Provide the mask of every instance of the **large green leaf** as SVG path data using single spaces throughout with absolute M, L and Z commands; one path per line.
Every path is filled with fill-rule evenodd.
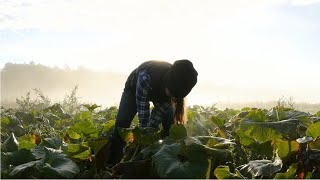
M 37 165 L 38 161 L 30 161 L 30 162 L 23 164 L 17 166 L 13 168 L 13 169 L 9 174 L 10 177 L 15 178 L 26 178 L 27 175 L 25 174 L 30 174 L 34 173 L 35 170 L 36 172 Z
M 312 123 L 311 119 L 310 121 L 310 116 L 312 116 L 308 113 L 303 112 L 299 111 L 293 110 L 291 111 L 289 111 L 285 112 L 286 118 L 287 119 L 298 119 L 300 121 L 300 125 L 304 127 L 307 127 L 311 125 Z
M 320 122 L 317 122 L 309 126 L 307 130 L 306 131 L 306 135 L 312 137 L 314 139 L 315 139 L 320 136 Z
M 1 177 L 5 178 L 12 170 L 15 166 L 19 166 L 19 165 L 27 163 L 35 160 L 35 158 L 31 152 L 29 151 L 31 150 L 22 149 L 17 151 L 11 152 L 1 152 L 1 174 L 3 174 L 3 176 Z
M 221 111 L 218 110 L 217 112 L 219 113 L 215 116 L 221 119 L 225 119 L 226 121 L 230 119 L 241 111 L 237 110 L 226 108 L 225 110 Z
M 5 116 L 0 119 L 4 122 L 1 122 L 1 132 L 5 132 L 9 133 L 13 132 L 17 135 L 22 135 L 24 134 L 26 130 L 23 128 L 21 120 L 19 120 L 16 116 L 12 115 L 7 115 L 9 116 Z
M 258 126 L 260 125 L 253 122 L 249 124 L 242 123 L 240 127 L 236 132 L 240 137 L 241 138 L 252 139 L 253 139 L 261 143 L 263 143 L 271 140 L 274 138 L 281 138 L 281 135 L 275 130 L 274 129 L 262 126 Z M 249 142 L 251 143 L 244 143 L 249 145 L 253 142 L 251 141 Z M 242 139 L 243 142 L 244 139 Z
M 252 138 L 249 138 L 251 137 L 244 135 L 246 134 L 242 134 L 240 138 L 240 144 L 244 146 L 248 146 L 253 144 L 256 143 L 256 140 Z
M 71 156 L 74 158 L 82 160 L 88 159 L 91 155 L 91 150 L 89 147 L 88 149 L 78 154 Z
M 68 119 L 72 117 L 72 116 L 64 111 L 61 105 L 62 104 L 55 103 L 57 104 L 52 105 L 52 106 L 47 108 L 42 111 L 46 112 L 50 111 L 54 114 L 58 116 L 62 119 Z
M 226 119 L 217 117 L 218 116 L 213 116 L 211 119 L 213 122 L 214 123 L 219 127 L 223 127 L 226 121 Z
M 73 161 L 66 157 L 67 156 L 61 152 L 63 151 L 50 148 L 48 148 L 44 147 L 45 154 L 44 158 L 39 161 L 39 165 L 41 166 L 41 171 L 45 176 L 47 178 L 72 178 L 80 171 L 78 166 Z
M 267 114 L 269 119 L 276 121 L 280 121 L 290 119 L 297 119 L 307 125 L 311 122 L 308 122 L 308 118 L 310 115 L 310 114 L 303 112 L 295 110 L 282 107 L 274 107 Z
M 68 134 L 70 138 L 75 139 L 76 140 L 81 138 L 81 135 L 74 131 L 69 128 L 67 131 Z
M 279 107 L 275 107 L 273 108 L 267 113 L 268 119 L 270 119 L 274 121 L 280 121 L 286 119 L 285 116 L 285 112 L 283 108 Z
M 252 121 L 259 122 L 263 122 L 267 120 L 267 116 L 266 111 L 265 111 L 261 109 L 254 109 L 250 110 L 248 114 L 244 117 L 247 119 L 254 120 Z
M 9 169 L 11 164 L 12 164 L 12 160 L 13 156 L 12 152 L 1 152 L 1 174 L 8 174 Z
M 286 157 L 294 152 L 297 152 L 299 150 L 299 146 L 300 146 L 298 142 L 294 141 L 287 141 L 280 139 L 274 139 L 272 142 L 273 148 L 275 153 L 276 152 L 277 152 L 280 158 L 286 158 Z
M 160 139 L 160 131 L 157 131 L 156 129 L 149 127 L 145 128 L 142 128 L 141 139 L 141 144 L 146 145 L 150 145 L 154 143 L 155 141 Z
M 69 157 L 71 157 L 83 160 L 87 159 L 91 154 L 90 148 L 86 146 L 84 146 L 81 144 L 69 144 L 68 147 L 68 153 Z
M 156 134 L 157 133 L 156 129 L 155 129 L 151 127 L 146 127 L 140 128 L 142 127 L 137 127 L 132 130 L 132 131 L 134 139 L 135 142 L 139 144 L 145 145 L 149 145 L 153 144 L 153 142 L 157 139 Z
M 184 125 L 177 124 L 173 124 L 175 125 L 172 125 L 169 131 L 169 135 L 170 133 L 169 137 L 173 140 L 177 140 L 183 138 L 187 136 L 187 131 Z
M 85 104 L 82 106 L 84 106 L 91 112 L 92 112 L 97 108 L 102 106 L 98 106 L 97 104 L 89 105 L 91 104 Z
M 16 111 L 15 116 L 21 120 L 23 124 L 28 124 L 35 123 L 37 122 L 36 118 L 33 113 L 23 112 L 17 112 Z
M 297 133 L 297 126 L 299 125 L 299 121 L 294 119 L 289 119 L 291 120 L 285 120 L 277 122 L 256 122 L 249 120 L 245 120 L 241 121 L 239 129 L 235 132 L 241 137 L 248 137 L 256 140 L 260 142 L 261 143 L 269 141 L 275 138 L 280 138 L 283 136 L 289 136 L 288 138 L 292 139 L 296 139 Z
M 1 119 L 1 123 L 2 125 L 6 125 L 10 124 L 10 119 L 7 117 L 2 117 Z
M 58 120 L 62 121 L 66 119 L 62 119 L 58 116 L 52 113 L 48 112 L 47 111 L 44 115 L 44 117 L 48 119 L 50 123 L 51 126 L 53 126 L 57 123 L 60 121 Z
M 240 172 L 232 173 L 231 174 L 230 170 L 229 166 L 221 166 L 217 167 L 214 171 L 214 175 L 218 178 L 216 179 L 240 179 L 242 178 L 240 174 L 238 173 Z
M 19 145 L 19 149 L 27 149 L 29 150 L 36 146 L 37 146 L 36 141 L 36 136 L 32 134 L 27 134 L 23 136 L 18 139 Z
M 291 164 L 288 170 L 284 173 L 277 173 L 275 177 L 275 179 L 296 179 L 296 172 L 298 167 L 297 163 L 292 163 L 294 164 Z
M 310 114 L 308 113 L 303 112 L 295 110 L 291 110 L 289 111 L 285 111 L 285 119 L 293 119 L 304 120 L 306 118 L 310 117 Z
M 108 142 L 108 140 L 106 139 L 101 139 L 103 140 L 93 141 L 89 141 L 88 144 L 91 149 L 93 149 L 93 151 L 95 155 L 99 153 L 99 152 Z
M 253 108 L 248 107 L 244 107 L 240 110 L 243 111 L 249 111 Z
M 93 138 L 97 138 L 98 136 L 99 131 L 98 130 L 93 124 L 92 122 L 86 121 L 78 121 L 78 122 L 74 124 L 74 125 L 70 127 L 70 131 L 71 130 L 79 134 L 81 134 L 89 136 Z M 84 138 L 83 136 L 82 138 Z
M 61 139 L 55 138 L 45 138 L 39 145 L 39 147 L 44 147 L 56 149 L 61 149 L 63 145 L 63 143 Z
M 225 149 L 223 148 L 228 148 L 232 145 L 236 145 L 235 144 L 232 140 L 219 137 L 209 136 L 197 136 L 197 137 L 201 142 L 203 144 L 209 147 L 214 148 L 220 148 Z
M 310 150 L 311 149 L 320 150 L 320 139 L 317 140 L 309 143 Z
M 1 149 L 2 149 L 3 152 L 10 152 L 17 151 L 19 146 L 19 144 L 14 134 L 15 133 L 11 133 L 11 135 L 6 139 L 2 145 Z
M 251 161 L 247 164 L 242 165 L 237 168 L 241 174 L 250 178 L 262 176 L 265 178 L 269 178 L 273 176 L 273 174 L 281 170 L 282 166 L 282 162 L 280 158 L 278 157 L 277 156 L 273 162 L 269 160 L 257 160 Z
M 102 124 L 103 128 L 102 132 L 105 133 L 110 133 L 113 128 L 114 128 L 115 124 L 115 120 L 109 120 L 108 122 L 103 124 L 103 126 Z
M 231 153 L 229 150 L 225 149 L 218 149 L 212 148 L 204 144 L 200 141 L 198 137 L 188 137 L 184 139 L 185 149 L 187 158 L 191 161 L 205 161 L 209 158 L 214 157 L 218 159 L 230 160 L 231 158 Z M 197 156 L 194 155 L 197 154 Z
M 160 150 L 164 143 L 162 142 L 164 141 L 158 141 L 160 142 L 156 142 L 149 146 L 146 146 L 148 147 L 142 149 L 141 152 L 141 153 L 143 157 L 143 159 L 148 159 L 150 158 Z
M 45 154 L 44 147 L 49 148 L 60 150 L 67 152 L 67 148 L 66 144 L 63 143 L 61 139 L 55 138 L 44 138 L 41 143 L 36 147 L 32 149 L 31 150 L 32 154 L 37 158 L 35 159 L 41 159 L 43 158 Z
M 213 155 L 213 153 L 209 153 L 211 149 L 210 148 L 203 145 L 200 140 L 194 137 L 188 137 L 184 140 L 186 155 L 189 161 L 207 161 L 207 160 L 209 156 L 208 155 L 214 156 Z
M 207 170 L 208 166 L 208 161 L 195 161 L 191 162 L 184 157 L 180 154 L 181 146 L 181 144 L 177 143 L 173 143 L 175 144 L 167 145 L 163 145 L 163 146 L 153 157 L 152 155 L 152 160 L 156 171 L 160 177 L 161 178 L 172 178 L 170 179 L 177 178 L 204 178 L 206 175 Z
M 87 111 L 84 111 L 80 112 L 76 114 L 74 119 L 77 121 L 87 121 L 92 122 L 93 120 L 93 112 Z
M 12 165 L 16 166 L 19 165 L 32 161 L 36 160 L 32 153 L 31 154 L 30 150 L 25 149 L 21 149 L 21 150 L 13 152 L 12 153 Z

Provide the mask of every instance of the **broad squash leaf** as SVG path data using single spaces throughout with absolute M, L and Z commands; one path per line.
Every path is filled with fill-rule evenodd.
M 62 119 L 67 119 L 72 118 L 72 116 L 64 111 L 64 110 L 61 105 L 61 104 L 56 103 L 56 104 L 53 105 L 43 110 L 45 112 L 51 111 L 52 113 L 56 115 Z
M 312 137 L 314 139 L 315 139 L 320 136 L 320 122 L 317 122 L 309 126 L 307 130 L 306 131 L 306 135 Z
M 235 145 L 235 143 L 231 140 L 225 138 L 210 136 L 197 136 L 197 137 L 201 142 L 203 144 L 207 146 L 212 148 L 216 148 L 223 149 L 228 148 L 233 145 Z
M 113 128 L 114 128 L 115 124 L 115 120 L 109 120 L 108 122 L 103 124 L 103 126 L 102 124 L 103 128 L 102 132 L 105 133 L 110 133 Z
M 239 172 L 238 171 L 235 173 L 231 173 L 230 170 L 229 166 L 221 166 L 217 167 L 214 171 L 214 175 L 218 178 L 216 179 L 240 179 L 242 178 Z
M 34 115 L 32 113 L 24 112 L 17 112 L 16 111 L 15 116 L 21 120 L 22 120 L 23 124 L 27 124 L 36 123 L 36 119 Z
M 169 134 L 169 136 L 172 140 L 176 140 L 181 139 L 187 136 L 187 131 L 184 125 L 183 125 L 176 124 L 172 125 L 169 131 L 170 136 Z
M 211 119 L 213 122 L 214 123 L 219 127 L 223 127 L 226 121 L 226 119 L 217 117 L 218 116 L 213 116 Z
M 19 149 L 27 149 L 29 150 L 35 147 L 36 145 L 37 147 L 36 141 L 37 143 L 37 139 L 36 135 L 32 134 L 29 134 L 25 135 L 21 137 L 18 139 L 19 145 Z
M 291 164 L 288 170 L 284 173 L 277 173 L 275 177 L 275 179 L 296 179 L 296 172 L 298 167 L 297 163 L 292 163 L 294 164 Z
M 261 109 L 253 109 L 251 110 L 250 110 L 248 114 L 245 117 L 245 119 L 249 119 L 254 121 L 257 122 L 265 122 L 267 119 L 267 115 L 265 111 Z
M 68 153 L 69 157 L 71 157 L 83 160 L 87 159 L 91 154 L 90 148 L 86 146 L 84 146 L 80 144 L 69 144 L 68 147 Z
M 15 133 L 11 133 L 9 137 L 3 142 L 5 143 L 3 143 L 1 148 L 3 152 L 10 152 L 17 151 L 19 146 L 19 143 L 16 138 L 14 134 Z
M 9 173 L 8 170 L 9 172 L 11 168 L 22 164 L 28 163 L 28 162 L 36 160 L 32 153 L 30 152 L 31 151 L 26 149 L 22 149 L 17 151 L 11 152 L 1 152 L 1 171 L 7 171 L 5 172 Z
M 6 125 L 10 124 L 10 119 L 8 117 L 4 117 L 2 118 L 1 119 L 1 124 L 4 125 L 5 124 Z
M 313 142 L 310 142 L 309 144 L 309 148 L 312 149 L 316 150 L 320 150 L 320 140 L 319 139 Z
M 67 131 L 68 134 L 70 138 L 75 139 L 76 140 L 81 138 L 81 135 L 74 131 L 69 128 Z
M 187 156 L 190 161 L 194 160 L 197 161 L 207 161 L 208 158 L 214 157 L 218 159 L 222 159 L 227 160 L 231 158 L 231 152 L 227 149 L 216 149 L 204 144 L 200 141 L 198 137 L 188 137 L 186 138 L 185 138 L 184 142 L 186 153 Z M 194 155 L 197 154 L 197 156 Z
M 97 108 L 102 106 L 98 106 L 97 104 L 89 105 L 91 104 L 85 104 L 82 106 L 84 106 L 91 112 L 92 112 Z
M 34 155 L 36 159 L 42 159 L 44 157 L 45 153 L 44 148 L 50 148 L 60 150 L 62 150 L 67 153 L 68 151 L 67 145 L 63 143 L 61 139 L 55 138 L 44 138 L 41 143 L 36 147 L 32 149 L 31 150 L 32 154 Z
M 237 168 L 241 174 L 245 176 L 250 176 L 250 175 L 252 176 L 248 178 L 262 176 L 266 178 L 269 178 L 273 176 L 273 174 L 281 170 L 282 166 L 282 162 L 280 158 L 278 157 L 277 156 L 273 162 L 269 160 L 257 160 L 251 161 L 247 164 L 241 165 L 241 166 Z
M 272 145 L 275 153 L 276 152 L 277 152 L 280 158 L 285 158 L 289 155 L 294 152 L 297 152 L 299 149 L 299 143 L 295 141 L 287 141 L 280 139 L 275 139 L 272 141 Z
M 70 127 L 70 131 L 71 130 L 77 133 L 82 135 L 86 135 L 94 138 L 97 138 L 98 136 L 99 131 L 98 130 L 93 124 L 92 122 L 88 121 L 79 121 L 74 124 L 74 125 Z M 83 138 L 85 137 L 80 137 Z
M 103 140 L 93 141 L 89 141 L 88 144 L 91 149 L 93 149 L 93 151 L 95 155 L 99 153 L 99 152 L 102 148 L 103 147 L 108 143 L 108 140 L 106 139 L 101 139 Z
M 195 178 L 193 179 L 203 178 L 206 176 L 208 165 L 209 167 L 208 161 L 190 161 L 185 157 L 181 156 L 180 152 L 181 148 L 181 144 L 177 143 L 173 143 L 175 144 L 167 145 L 163 145 L 161 149 L 153 156 L 152 155 L 152 160 L 156 171 L 160 177 L 161 178 L 172 178 L 170 179 L 179 178 Z
M 275 138 L 280 138 L 283 136 L 289 136 L 289 138 L 293 138 L 298 135 L 297 134 L 297 126 L 299 125 L 299 121 L 294 119 L 290 119 L 292 120 L 285 120 L 277 122 L 256 122 L 249 120 L 244 120 L 240 123 L 240 127 L 239 128 L 236 132 L 240 137 L 248 137 L 254 139 L 259 142 L 262 143 L 269 141 Z
M 63 143 L 61 139 L 55 138 L 45 138 L 39 145 L 39 147 L 44 147 L 56 149 L 61 149 L 63 145 Z
M 30 173 L 28 174 L 35 172 L 33 171 L 38 171 L 36 170 L 37 168 L 37 163 L 40 161 L 30 161 L 30 162 L 16 166 L 9 174 L 10 177 L 15 178 L 26 178 L 26 174 Z
M 44 177 L 51 178 L 72 178 L 80 171 L 78 166 L 64 154 L 63 154 L 61 150 L 58 150 L 44 147 L 45 155 L 43 159 L 39 160 L 39 166 L 41 166 L 41 172 L 47 176 Z

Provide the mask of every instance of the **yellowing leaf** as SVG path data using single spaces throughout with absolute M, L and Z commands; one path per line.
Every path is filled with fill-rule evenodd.
M 128 140 L 131 144 L 134 140 L 134 136 L 133 133 L 130 133 L 128 139 Z
M 274 152 L 277 152 L 280 158 L 284 158 L 288 156 L 290 153 L 297 152 L 299 149 L 299 143 L 295 141 L 287 141 L 280 139 L 275 139 L 272 141 L 273 149 L 274 147 Z

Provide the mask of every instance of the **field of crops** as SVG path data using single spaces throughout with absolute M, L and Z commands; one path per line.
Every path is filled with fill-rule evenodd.
M 216 178 L 220 179 L 267 178 L 320 178 L 320 112 L 313 114 L 302 112 L 283 106 L 279 106 L 266 110 L 246 107 L 240 110 L 227 109 L 221 110 L 211 107 L 194 106 L 188 108 L 188 122 L 184 125 L 173 125 L 170 130 L 170 136 L 164 139 L 160 139 L 161 129 L 157 131 L 151 128 L 137 128 L 137 117 L 133 122 L 131 128 L 125 129 L 120 129 L 121 136 L 127 143 L 122 161 L 113 167 L 105 163 L 108 158 L 110 144 L 108 140 L 114 127 L 117 108 L 111 107 L 101 110 L 95 105 L 83 105 L 81 110 L 73 113 L 67 113 L 60 103 L 54 105 L 38 110 L 30 108 L 26 110 L 8 109 L 1 108 L 1 178 Z

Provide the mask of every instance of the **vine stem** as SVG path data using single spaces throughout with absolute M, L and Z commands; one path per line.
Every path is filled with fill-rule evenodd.
M 206 175 L 206 179 L 210 179 L 211 167 L 211 161 L 212 163 L 211 158 L 209 158 L 208 161 L 208 169 Z
M 133 161 L 133 159 L 136 155 L 137 154 L 140 147 L 140 144 L 138 144 L 136 148 L 134 153 L 129 161 L 129 162 Z

